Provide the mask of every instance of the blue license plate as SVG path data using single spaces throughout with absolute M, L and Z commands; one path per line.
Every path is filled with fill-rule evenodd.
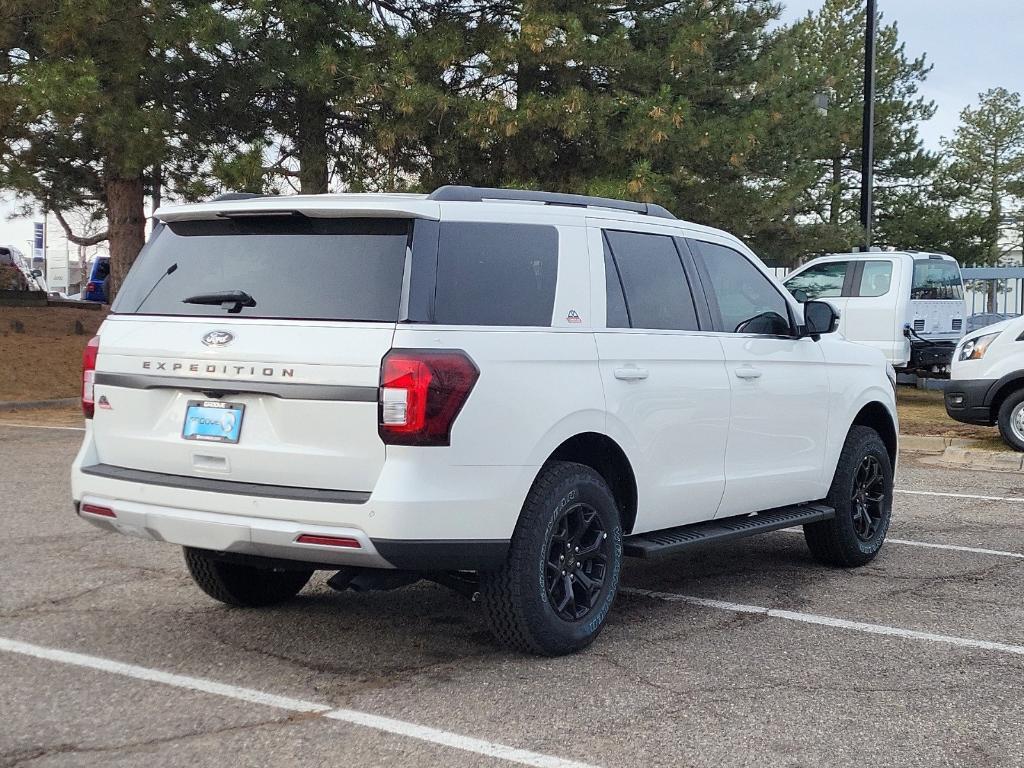
M 238 443 L 245 408 L 243 404 L 214 401 L 188 401 L 182 435 L 186 439 L 213 442 Z

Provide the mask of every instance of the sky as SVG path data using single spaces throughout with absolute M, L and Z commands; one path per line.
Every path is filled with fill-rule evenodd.
M 927 148 L 939 149 L 941 137 L 951 135 L 957 126 L 960 110 L 975 102 L 979 93 L 998 85 L 1024 94 L 1024 0 L 976 0 L 968 4 L 960 0 L 877 0 L 883 23 L 897 22 L 909 57 L 925 54 L 934 68 L 921 88 L 922 96 L 935 102 L 938 108 L 934 118 L 921 126 L 921 134 Z M 9 196 L 0 195 L 0 244 L 11 244 L 25 251 L 32 232 L 32 218 L 9 218 L 14 209 Z M 790 22 L 821 6 L 821 0 L 783 0 L 785 7 L 782 21 Z M 56 227 L 51 226 L 51 238 L 56 239 Z

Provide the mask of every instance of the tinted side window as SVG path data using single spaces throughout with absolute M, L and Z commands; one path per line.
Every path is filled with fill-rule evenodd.
M 891 283 L 893 267 L 892 262 L 886 261 L 865 261 L 863 265 L 863 269 L 857 295 L 861 297 L 879 297 L 888 293 Z
M 606 284 L 606 328 L 630 328 L 629 318 L 626 309 L 623 290 L 618 271 L 613 258 L 606 238 L 603 243 Z
M 435 303 L 435 322 L 441 324 L 507 326 L 551 326 L 558 268 L 558 235 L 555 227 L 536 225 L 452 222 L 441 222 L 438 251 Z
M 678 252 L 672 238 L 668 236 L 606 230 L 605 237 L 621 280 L 625 301 L 625 309 L 632 328 L 679 330 L 698 330 L 698 324 L 692 295 Z
M 841 296 L 849 264 L 848 262 L 827 262 L 811 266 L 803 272 L 787 279 L 784 284 L 789 291 L 795 295 L 798 290 L 803 292 L 808 300 L 824 297 L 837 297 Z
M 790 325 L 787 302 L 767 277 L 742 254 L 728 247 L 701 241 L 690 241 L 695 243 L 705 265 L 711 285 L 710 289 L 717 300 L 724 332 L 755 333 L 778 335 L 790 333 Z

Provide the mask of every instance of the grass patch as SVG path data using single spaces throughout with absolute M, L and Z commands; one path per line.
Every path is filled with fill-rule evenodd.
M 981 440 L 986 444 L 977 447 L 1004 450 L 1008 449 L 999 436 L 995 427 L 978 426 L 961 423 L 950 418 L 946 412 L 942 392 L 923 390 L 907 386 L 899 386 L 897 390 L 897 402 L 901 433 L 911 435 L 933 435 Z

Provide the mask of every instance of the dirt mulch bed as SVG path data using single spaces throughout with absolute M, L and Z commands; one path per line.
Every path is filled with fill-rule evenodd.
M 79 396 L 81 383 L 81 356 L 86 343 L 95 334 L 107 312 L 57 307 L 0 307 L 0 348 L 3 364 L 0 368 L 0 401 L 35 401 Z
M 946 412 L 942 392 L 922 390 L 907 386 L 900 386 L 897 391 L 898 411 L 901 434 L 914 435 L 934 435 L 948 437 L 973 439 L 983 441 L 977 447 L 992 450 L 1009 450 L 1008 446 L 1003 443 L 995 427 L 978 426 L 961 423 L 950 418 Z
M 67 427 L 82 427 L 84 422 L 83 414 L 79 406 L 50 409 L 14 410 L 0 410 L 0 424 L 12 424 L 38 426 Z

